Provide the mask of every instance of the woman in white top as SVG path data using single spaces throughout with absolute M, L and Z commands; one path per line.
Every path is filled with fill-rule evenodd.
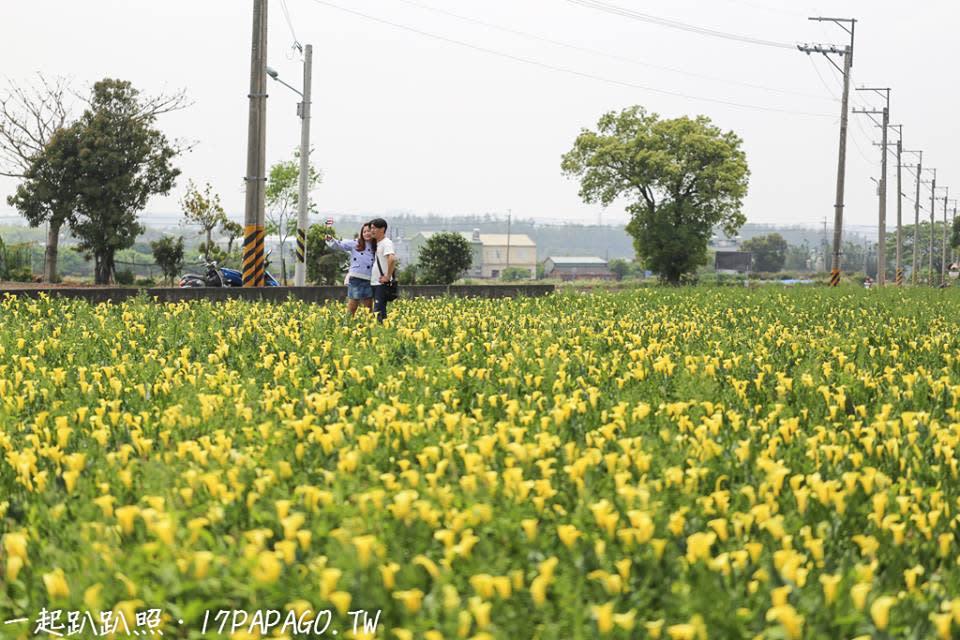
M 362 227 L 358 236 L 351 240 L 339 240 L 330 235 L 326 236 L 327 245 L 332 248 L 350 253 L 349 267 L 345 283 L 348 287 L 347 298 L 347 309 L 352 317 L 361 304 L 369 310 L 372 309 L 373 297 L 373 292 L 371 288 L 371 276 L 377 244 L 372 235 L 372 226 L 366 222 Z

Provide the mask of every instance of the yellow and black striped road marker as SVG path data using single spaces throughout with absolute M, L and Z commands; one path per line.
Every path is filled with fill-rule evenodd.
M 305 230 L 302 228 L 298 228 L 297 233 L 297 247 L 296 251 L 297 255 L 297 261 L 301 263 L 305 262 L 305 258 L 306 252 L 305 250 L 306 234 Z
M 831 273 L 830 284 L 831 287 L 835 287 L 839 285 L 840 279 L 840 269 L 833 269 Z
M 243 282 L 243 287 L 251 287 L 262 286 L 264 267 L 264 227 L 260 225 L 246 225 L 244 231 L 243 256 L 242 260 Z
M 904 276 L 903 271 L 902 269 L 898 269 L 896 275 L 896 285 L 898 286 L 902 286 L 904 281 Z

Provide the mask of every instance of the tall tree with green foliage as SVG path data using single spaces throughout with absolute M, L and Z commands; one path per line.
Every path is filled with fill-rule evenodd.
M 200 227 L 200 233 L 205 234 L 205 242 L 201 243 L 200 250 L 205 260 L 222 259 L 221 252 L 212 239 L 212 234 L 215 229 L 222 226 L 228 222 L 225 211 L 221 204 L 219 195 L 213 192 L 212 187 L 208 182 L 202 191 L 190 179 L 186 193 L 180 203 L 183 210 L 185 220 Z
M 740 207 L 747 192 L 749 172 L 741 139 L 732 132 L 723 132 L 706 117 L 665 119 L 638 106 L 618 112 L 608 112 L 599 119 L 596 131 L 582 129 L 571 150 L 563 156 L 561 167 L 566 176 L 580 178 L 580 194 L 584 201 L 608 206 L 621 197 L 631 200 L 627 208 L 632 218 L 626 229 L 633 237 L 638 256 L 666 283 L 679 284 L 682 278 L 707 262 L 707 245 L 713 228 L 719 225 L 730 236 L 746 221 Z
M 779 233 L 771 233 L 766 235 L 752 238 L 742 243 L 741 250 L 752 254 L 754 271 L 773 273 L 783 269 L 787 257 L 788 243 Z
M 104 79 L 95 84 L 86 109 L 76 122 L 60 131 L 37 159 L 55 179 L 56 192 L 66 199 L 69 195 L 73 216 L 70 225 L 73 233 L 80 241 L 77 249 L 95 261 L 94 274 L 96 284 L 109 284 L 115 272 L 114 257 L 116 251 L 131 247 L 143 228 L 137 219 L 151 196 L 169 193 L 180 171 L 171 164 L 179 149 L 155 125 L 158 114 L 182 107 L 182 94 L 171 97 L 145 98 L 127 81 Z
M 71 117 L 70 98 L 73 92 L 68 79 L 61 77 L 49 79 L 39 73 L 36 82 L 23 82 L 7 81 L 7 85 L 0 93 L 0 176 L 23 179 L 24 193 L 8 197 L 8 203 L 18 208 L 32 226 L 47 225 L 43 277 L 45 282 L 55 282 L 59 280 L 57 269 L 60 229 L 68 223 L 72 212 L 59 190 L 44 181 L 50 177 L 34 164 L 55 135 L 66 126 Z M 45 196 L 50 200 L 37 200 Z
M 333 249 L 327 246 L 325 238 L 328 234 L 336 236 L 336 231 L 329 227 L 315 224 L 308 229 L 307 238 L 307 254 L 306 258 L 307 276 L 308 281 L 323 285 L 336 285 L 342 283 L 349 254 Z
M 447 285 L 452 283 L 464 275 L 470 268 L 472 264 L 472 253 L 470 245 L 461 234 L 453 232 L 440 232 L 430 236 L 419 251 L 417 277 L 418 281 L 424 284 L 440 284 Z
M 265 193 L 266 207 L 267 234 L 280 236 L 282 283 L 287 284 L 286 251 L 287 240 L 296 233 L 299 202 L 299 148 L 294 154 L 294 159 L 276 163 L 271 167 Z M 308 179 L 308 193 L 317 187 L 323 179 L 321 173 L 311 164 Z M 309 205 L 309 211 L 314 211 L 312 201 Z
M 180 235 L 176 240 L 171 236 L 165 236 L 158 240 L 150 242 L 152 253 L 154 260 L 161 269 L 167 283 L 172 285 L 174 279 L 179 273 L 182 268 L 184 259 L 184 239 Z
M 59 234 L 64 225 L 72 227 L 77 223 L 76 209 L 78 205 L 79 195 L 75 189 L 81 180 L 79 156 L 80 150 L 75 125 L 57 130 L 43 149 L 34 156 L 22 175 L 22 179 L 14 194 L 8 197 L 7 202 L 18 210 L 33 227 L 48 224 L 44 266 L 44 281 L 53 282 L 58 281 Z

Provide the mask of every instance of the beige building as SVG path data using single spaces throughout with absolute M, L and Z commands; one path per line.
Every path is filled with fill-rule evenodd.
M 530 279 L 535 279 L 537 262 L 536 243 L 525 234 L 478 234 L 482 247 L 482 255 L 481 276 L 485 278 L 499 279 L 507 267 L 528 269 Z
M 478 229 L 471 232 L 458 232 L 470 243 L 473 260 L 473 264 L 464 277 L 477 278 L 500 279 L 507 266 L 529 270 L 529 279 L 535 279 L 537 262 L 536 243 L 525 234 L 481 234 Z M 436 232 L 430 231 L 422 231 L 414 235 L 409 241 L 411 262 L 416 262 L 420 250 L 427 240 Z M 508 244 L 509 246 L 509 262 L 508 258 Z

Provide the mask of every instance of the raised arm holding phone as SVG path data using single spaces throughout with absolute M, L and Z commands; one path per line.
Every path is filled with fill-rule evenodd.
M 356 239 L 348 240 L 341 240 L 336 238 L 328 232 L 325 239 L 328 246 L 338 250 L 348 252 L 350 256 L 347 280 L 347 309 L 352 317 L 361 304 L 368 309 L 372 309 L 373 299 L 373 292 L 371 279 L 377 243 L 373 238 L 371 223 L 366 223 L 362 227 L 360 232 Z

